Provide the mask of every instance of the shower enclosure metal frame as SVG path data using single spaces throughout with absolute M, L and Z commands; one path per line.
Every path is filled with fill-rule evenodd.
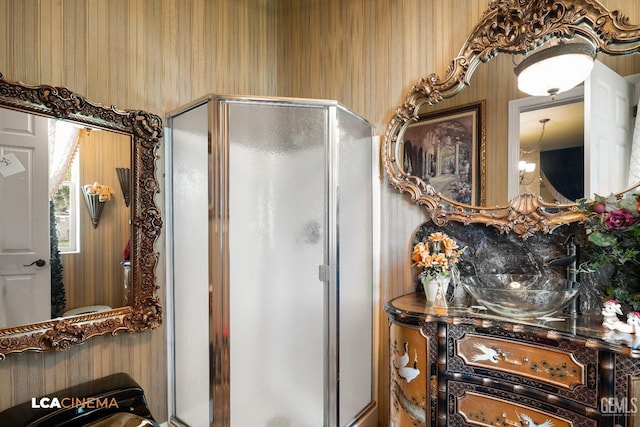
M 285 98 L 266 98 L 208 95 L 168 115 L 166 136 L 167 216 L 167 273 L 168 299 L 167 303 L 169 364 L 169 400 L 170 422 L 174 425 L 184 425 L 175 415 L 176 402 L 175 383 L 175 316 L 173 299 L 181 284 L 175 282 L 173 263 L 175 258 L 172 241 L 174 231 L 173 214 L 173 150 L 179 149 L 174 143 L 172 130 L 174 118 L 185 112 L 207 104 L 209 164 L 219 165 L 219 169 L 208 167 L 208 202 L 210 219 L 209 236 L 209 260 L 222 260 L 219 265 L 209 262 L 208 272 L 210 309 L 208 318 L 210 358 L 209 387 L 211 409 L 210 422 L 212 426 L 231 426 L 230 413 L 230 310 L 229 225 L 229 143 L 229 111 L 232 105 L 256 103 L 266 105 L 325 108 L 326 122 L 325 165 L 324 194 L 317 196 L 325 199 L 325 224 L 324 263 L 318 266 L 318 277 L 324 287 L 324 402 L 324 426 L 339 426 L 340 325 L 339 310 L 340 269 L 339 240 L 340 236 L 339 161 L 338 110 L 371 127 L 371 223 L 372 261 L 371 326 L 371 348 L 366 350 L 371 353 L 371 394 L 369 404 L 353 419 L 345 425 L 352 425 L 364 415 L 376 411 L 376 373 L 377 319 L 376 310 L 379 306 L 378 289 L 379 204 L 378 149 L 374 146 L 373 125 L 334 101 Z

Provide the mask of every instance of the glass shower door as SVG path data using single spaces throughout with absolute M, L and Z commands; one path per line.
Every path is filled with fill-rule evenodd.
M 325 262 L 324 222 L 326 112 L 322 107 L 241 103 L 230 103 L 229 108 L 229 167 L 228 195 L 229 211 L 229 294 L 230 378 L 230 418 L 232 427 L 259 426 L 323 426 L 323 370 L 325 353 L 323 339 L 323 284 L 318 277 L 318 266 Z

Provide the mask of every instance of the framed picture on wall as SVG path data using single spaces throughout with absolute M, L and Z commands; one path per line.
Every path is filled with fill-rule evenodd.
M 485 169 L 485 100 L 420 115 L 418 121 L 407 128 L 403 137 L 403 169 L 407 174 L 416 176 L 432 186 L 437 192 L 450 199 L 466 204 L 484 206 L 486 198 Z

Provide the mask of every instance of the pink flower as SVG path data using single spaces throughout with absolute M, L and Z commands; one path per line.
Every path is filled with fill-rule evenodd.
M 633 224 L 637 219 L 629 212 L 626 209 L 622 208 L 620 209 L 611 211 L 605 216 L 604 223 L 608 230 L 614 231 L 618 231 L 623 229 Z
M 606 212 L 606 204 L 602 202 L 597 202 L 599 203 L 595 203 L 593 207 L 594 212 L 601 214 L 605 212 Z

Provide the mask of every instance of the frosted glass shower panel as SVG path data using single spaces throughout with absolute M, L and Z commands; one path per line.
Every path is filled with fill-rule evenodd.
M 208 255 L 208 201 L 206 196 L 208 189 L 208 143 L 207 106 L 203 105 L 173 119 L 171 152 L 172 166 L 171 184 L 172 190 L 172 249 L 173 257 L 171 261 L 174 282 L 179 284 L 173 296 L 174 311 L 179 314 L 174 318 L 174 345 L 178 350 L 174 352 L 175 389 L 174 414 L 180 421 L 189 426 L 204 426 L 210 423 L 209 392 L 209 329 L 205 327 L 194 328 L 194 324 L 206 325 L 208 321 L 209 278 Z
M 323 328 L 323 284 L 318 277 L 318 266 L 324 263 L 324 239 L 325 205 L 324 201 L 326 116 L 324 108 L 308 106 L 276 105 L 261 103 L 230 103 L 229 108 L 229 173 L 228 182 L 229 224 L 230 405 L 231 427 L 258 426 L 323 426 L 323 373 L 324 359 Z
M 340 255 L 338 259 L 339 329 L 339 393 L 339 426 L 346 426 L 373 401 L 372 390 L 373 361 L 371 351 L 373 344 L 373 312 L 374 264 L 373 224 L 372 175 L 372 130 L 369 125 L 345 110 L 337 111 L 338 124 L 337 142 L 338 150 L 338 188 L 337 192 L 338 208 L 338 248 Z

